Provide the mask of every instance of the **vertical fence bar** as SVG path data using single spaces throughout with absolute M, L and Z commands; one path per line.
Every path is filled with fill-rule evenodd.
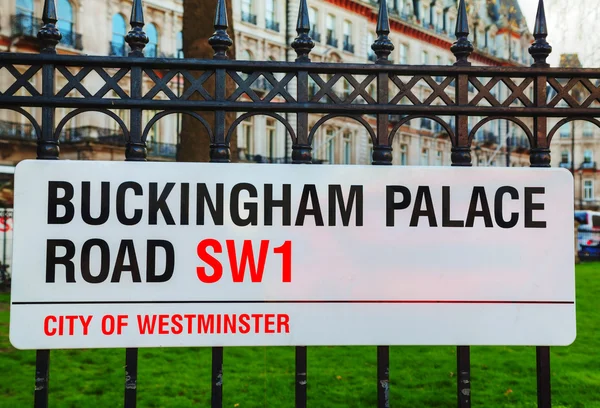
M 58 141 L 54 139 L 55 111 L 54 107 L 42 106 L 42 119 L 41 134 L 37 135 L 37 159 L 44 160 L 55 160 L 59 158 L 59 152 Z M 55 0 L 45 0 L 43 9 L 42 20 L 44 24 L 37 34 L 40 44 L 40 52 L 47 54 L 56 54 L 56 46 L 63 37 L 56 26 L 57 20 L 57 13 Z M 48 408 L 50 360 L 50 350 L 36 350 L 35 390 L 34 395 L 34 408 Z M 42 95 L 46 98 L 54 96 L 55 88 L 54 64 L 43 64 L 42 69 Z
M 303 63 L 310 63 L 309 53 L 315 45 L 309 34 L 311 28 L 310 23 L 307 3 L 306 0 L 300 0 L 297 23 L 296 28 L 297 36 L 293 41 L 291 46 L 295 51 L 297 55 L 296 62 Z M 292 164 L 312 164 L 312 155 L 311 140 L 309 140 L 309 132 L 308 113 L 299 112 L 296 117 L 297 121 L 296 138 L 293 142 L 292 149 Z M 307 346 L 297 346 L 295 349 L 295 408 L 306 408 L 307 404 Z M 309 75 L 307 71 L 299 70 L 296 83 L 297 99 L 298 103 L 307 103 L 309 100 Z
M 143 138 L 142 114 L 142 110 L 138 108 L 130 109 L 130 119 L 129 138 L 126 144 L 125 157 L 126 161 L 146 161 L 147 152 L 145 142 Z M 129 57 L 144 57 L 143 50 L 148 41 L 148 38 L 143 30 L 144 22 L 142 0 L 133 0 L 130 22 L 131 28 L 124 40 L 129 44 L 130 48 Z M 124 408 L 135 408 L 137 404 L 138 355 L 138 348 L 126 348 L 125 359 L 125 369 Z M 137 99 L 141 99 L 143 95 L 143 72 L 141 67 L 132 65 L 130 75 L 130 89 L 131 97 Z
M 455 66 L 470 66 L 471 64 L 468 59 L 474 49 L 471 43 L 468 39 L 469 31 L 468 17 L 464 0 L 460 0 L 455 33 L 457 38 L 451 47 L 451 51 L 456 57 Z M 457 360 L 457 404 L 459 408 L 471 408 L 471 381 L 470 348 L 467 346 L 459 346 L 456 348 Z M 468 116 L 460 115 L 456 115 L 456 125 L 451 156 L 452 166 L 461 166 L 466 167 L 471 166 L 471 158 L 470 141 L 468 125 Z M 455 98 L 457 106 L 467 106 L 469 100 L 468 89 L 469 79 L 468 75 L 460 74 L 456 80 L 456 91 Z
M 233 43 L 227 32 L 228 26 L 227 12 L 226 5 L 224 0 L 218 0 L 215 12 L 214 27 L 215 31 L 208 41 L 214 52 L 213 59 L 218 60 L 228 60 L 227 52 Z M 219 162 L 226 163 L 230 162 L 230 151 L 228 142 L 226 139 L 226 112 L 223 110 L 217 110 L 214 114 L 215 121 L 213 138 L 210 145 L 209 152 L 210 162 Z M 211 408 L 221 408 L 223 404 L 223 347 L 213 347 L 211 351 Z M 215 100 L 222 102 L 226 101 L 226 95 L 227 73 L 225 69 L 220 68 L 215 70 Z

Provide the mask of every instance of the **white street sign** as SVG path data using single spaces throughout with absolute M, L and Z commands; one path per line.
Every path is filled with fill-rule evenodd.
M 213 164 L 205 163 L 144 163 L 34 160 L 20 163 L 16 170 L 14 251 L 10 335 L 12 345 L 22 349 L 201 346 L 302 345 L 568 345 L 576 339 L 575 308 L 572 175 L 563 169 L 537 169 Z

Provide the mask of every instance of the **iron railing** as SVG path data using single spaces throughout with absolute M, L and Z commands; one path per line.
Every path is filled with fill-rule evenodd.
M 255 25 L 257 24 L 257 16 L 254 14 L 247 12 L 242 11 L 241 15 L 242 19 L 242 21 Z
M 35 38 L 39 30 L 43 25 L 42 20 L 31 15 L 23 14 L 19 14 L 11 16 L 11 36 L 16 37 L 21 36 L 26 37 L 30 37 Z
M 275 21 L 271 19 L 266 19 L 265 21 L 265 25 L 267 29 L 278 32 L 280 31 L 280 23 Z
M 15 140 L 36 141 L 37 137 L 36 132 L 32 124 L 28 123 L 20 123 L 0 120 L 0 140 Z
M 128 51 L 127 52 L 128 47 L 126 43 L 124 42 L 109 42 L 109 55 L 112 56 L 117 56 L 121 57 L 126 56 Z
M 532 67 L 514 66 L 491 67 L 471 66 L 469 58 L 487 61 L 484 54 L 474 53 L 469 39 L 469 24 L 464 0 L 459 1 L 456 40 L 451 49 L 456 57 L 454 66 L 411 66 L 389 64 L 389 55 L 392 49 L 386 0 L 379 3 L 377 38 L 372 45 L 377 62 L 368 64 L 312 63 L 309 56 L 315 42 L 308 35 L 311 28 L 306 0 L 300 0 L 301 15 L 296 28 L 299 36 L 290 44 L 297 54 L 296 62 L 234 61 L 226 58 L 232 41 L 227 32 L 225 0 L 218 0 L 214 35 L 208 40 L 214 51 L 214 59 L 144 58 L 143 10 L 141 0 L 133 0 L 132 30 L 125 38 L 132 51 L 126 58 L 114 57 L 56 55 L 56 30 L 52 8 L 45 8 L 47 23 L 39 33 L 42 54 L 0 54 L 0 68 L 10 71 L 8 88 L 0 96 L 0 107 L 18 112 L 30 122 L 37 139 L 38 159 L 59 159 L 58 143 L 64 127 L 74 116 L 93 110 L 104 113 L 117 121 L 124 136 L 126 161 L 144 161 L 154 146 L 145 142 L 155 122 L 167 115 L 184 112 L 196 119 L 210 137 L 210 157 L 212 162 L 230 162 L 229 141 L 241 122 L 255 115 L 267 115 L 285 125 L 292 147 L 292 163 L 312 164 L 312 145 L 315 133 L 328 120 L 342 116 L 361 125 L 372 142 L 372 164 L 391 165 L 393 140 L 398 130 L 410 120 L 423 118 L 439 123 L 452 145 L 452 166 L 471 166 L 472 142 L 475 134 L 491 120 L 508 120 L 523 130 L 530 145 L 531 167 L 550 167 L 550 143 L 561 126 L 574 120 L 586 120 L 599 126 L 600 87 L 594 84 L 600 77 L 599 69 L 558 69 L 549 67 L 546 60 L 551 51 L 548 43 L 544 13 L 538 13 L 534 35 L 536 40 L 529 50 L 535 61 Z M 471 407 L 471 370 L 469 345 L 461 345 L 456 348 L 456 397 L 460 408 Z M 536 350 L 537 402 L 539 408 L 551 408 L 550 347 L 538 346 Z M 381 408 L 390 406 L 390 371 L 389 347 L 381 344 L 377 349 L 377 373 L 373 383 L 377 390 L 377 406 Z M 310 377 L 306 347 L 297 346 L 295 363 L 295 407 L 307 407 L 307 381 Z M 38 350 L 36 356 L 35 407 L 46 407 L 48 402 L 50 351 Z M 125 351 L 124 406 L 136 407 L 138 352 L 131 347 Z M 222 407 L 223 385 L 228 382 L 223 370 L 223 347 L 212 349 L 212 408 Z M 169 88 L 169 80 L 179 75 L 186 77 L 186 89 L 179 97 Z M 267 77 L 275 89 L 259 95 L 251 87 L 258 77 Z M 81 73 L 96 73 L 103 83 L 100 88 L 88 89 Z M 578 101 L 569 94 L 578 85 L 590 91 L 587 99 Z M 335 92 L 343 78 L 355 90 L 342 98 Z M 491 88 L 501 80 L 509 90 L 501 97 L 492 95 Z M 40 123 L 22 107 L 40 107 L 42 112 Z M 35 74 L 41 77 L 41 90 L 37 90 L 29 81 Z M 75 109 L 63 117 L 56 117 L 56 107 Z M 127 123 L 114 114 L 115 109 L 128 110 Z M 144 111 L 158 111 L 148 122 L 144 122 Z M 129 77 L 127 93 L 118 82 L 125 76 Z M 418 92 L 423 81 L 431 90 L 427 93 Z M 227 114 L 239 115 L 231 124 L 226 120 Z M 67 82 L 55 87 L 58 74 Z M 337 47 L 337 40 L 328 35 L 328 43 Z M 154 99 L 160 91 L 167 95 L 166 99 Z M 213 77 L 216 87 L 204 86 Z M 311 114 L 319 114 L 316 122 L 309 121 Z M 477 119 L 469 130 L 469 117 Z M 214 119 L 214 126 L 205 119 L 207 115 Z M 553 95 L 548 94 L 549 86 L 557 92 Z M 71 90 L 79 90 L 79 96 L 73 96 Z M 310 94 L 311 81 L 317 85 Z M 553 125 L 548 118 L 559 118 Z M 22 88 L 28 91 L 26 96 L 19 92 Z M 197 92 L 203 98 L 191 98 Z M 142 86 L 152 82 L 148 90 Z

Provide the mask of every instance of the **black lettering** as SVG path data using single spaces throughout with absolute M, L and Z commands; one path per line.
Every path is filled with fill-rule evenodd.
M 125 182 L 120 184 L 117 190 L 116 203 L 116 211 L 119 222 L 123 225 L 129 226 L 138 224 L 141 221 L 143 213 L 141 209 L 135 209 L 132 218 L 127 217 L 126 211 L 125 198 L 126 191 L 130 189 L 133 190 L 134 195 L 139 196 L 143 195 L 143 190 L 141 185 L 136 182 L 130 182 Z
M 270 226 L 273 225 L 273 207 L 282 207 L 282 226 L 291 226 L 291 184 L 283 184 L 283 198 L 280 200 L 273 200 L 273 184 L 264 184 L 264 225 Z
M 175 183 L 169 182 L 165 186 L 158 197 L 158 183 L 150 183 L 149 208 L 149 225 L 157 225 L 158 212 L 160 211 L 167 225 L 175 225 L 175 222 L 167 204 L 166 201 L 168 197 L 175 185 Z
M 49 239 L 47 242 L 46 265 L 46 283 L 55 283 L 56 267 L 58 265 L 62 265 L 65 267 L 66 275 L 66 283 L 75 283 L 75 269 L 72 260 L 75 254 L 75 246 L 72 241 L 64 239 Z M 61 256 L 56 256 L 57 248 L 61 247 L 65 249 L 65 254 Z
M 224 207 L 223 203 L 224 191 L 224 186 L 221 182 L 216 184 L 216 205 L 212 200 L 205 183 L 197 183 L 197 197 L 196 220 L 196 225 L 204 225 L 205 213 L 205 204 L 207 205 L 213 221 L 214 225 L 223 225 L 224 221 Z
M 147 271 L 146 282 L 166 282 L 173 276 L 175 259 L 174 248 L 171 242 L 164 240 L 148 240 L 147 245 Z M 165 259 L 166 259 L 164 272 L 160 275 L 156 274 L 156 248 L 162 248 L 165 252 Z
M 257 215 L 257 203 L 244 203 L 243 208 L 248 211 L 248 216 L 245 218 L 241 218 L 239 211 L 239 198 L 241 191 L 247 191 L 250 198 L 256 198 L 258 194 L 255 186 L 249 183 L 238 183 L 231 189 L 230 204 L 230 212 L 231 218 L 235 225 L 239 226 L 256 225 L 258 224 Z
M 132 282 L 141 282 L 141 278 L 134 245 L 132 240 L 122 240 L 119 248 L 111 281 L 112 283 L 116 283 L 120 282 L 122 272 L 132 272 Z M 125 255 L 128 254 L 129 265 L 125 265 Z
M 410 226 L 414 227 L 418 226 L 419 218 L 425 215 L 428 219 L 430 227 L 437 227 L 437 223 L 432 199 L 429 187 L 427 186 L 419 186 L 417 190 L 413 212 L 411 217 Z M 424 199 L 425 203 L 425 208 L 423 211 L 421 208 Z
M 508 193 L 513 200 L 519 198 L 518 191 L 513 187 L 507 186 L 503 186 L 498 189 L 495 195 L 495 205 L 494 203 L 495 220 L 497 225 L 502 228 L 511 228 L 515 226 L 518 222 L 519 217 L 519 213 L 515 212 L 511 213 L 511 218 L 506 222 L 503 217 L 503 195 Z
M 478 186 L 473 188 L 470 204 L 468 211 L 466 222 L 466 227 L 474 227 L 474 221 L 476 217 L 482 217 L 486 228 L 490 228 L 494 226 L 493 225 L 491 214 L 489 206 L 484 187 Z M 477 210 L 478 202 L 481 201 L 482 210 Z
M 66 224 L 72 221 L 74 216 L 74 207 L 71 201 L 74 195 L 74 190 L 73 185 L 68 182 L 62 181 L 49 181 L 48 190 L 48 224 Z M 58 206 L 64 207 L 66 213 L 62 216 L 58 216 Z M 65 192 L 60 198 L 58 195 L 58 190 L 61 189 Z
M 395 210 L 401 210 L 406 209 L 410 205 L 411 199 L 411 195 L 410 191 L 407 187 L 403 186 L 386 186 L 386 226 L 391 227 L 395 226 Z M 403 198 L 402 201 L 398 202 L 394 201 L 395 193 L 401 193 Z
M 363 185 L 351 185 L 347 205 L 344 204 L 344 199 L 341 185 L 329 185 L 329 226 L 336 226 L 336 207 L 339 206 L 343 226 L 348 226 L 354 205 L 356 204 L 355 226 L 363 226 Z
M 108 219 L 109 215 L 110 193 L 110 182 L 102 182 L 100 192 L 100 212 L 99 216 L 95 218 L 91 216 L 91 183 L 86 181 L 82 182 L 81 212 L 81 215 L 84 222 L 89 225 L 103 225 Z
M 317 192 L 315 184 L 308 184 L 304 186 L 295 223 L 296 226 L 303 226 L 305 218 L 308 214 L 314 216 L 316 226 L 324 226 L 323 218 L 322 213 L 320 206 Z M 309 197 L 311 202 L 311 209 L 308 208 Z
M 83 243 L 81 255 L 81 273 L 84 280 L 89 283 L 103 283 L 107 278 L 109 273 L 110 263 L 110 250 L 108 245 L 103 239 L 91 239 Z M 100 249 L 100 270 L 97 276 L 92 275 L 90 268 L 91 264 L 90 255 L 92 248 L 96 246 Z
M 451 220 L 451 209 L 450 190 L 450 186 L 442 186 L 442 227 L 457 227 L 461 228 L 464 227 L 464 221 L 460 220 Z
M 533 194 L 545 194 L 545 187 L 526 187 L 525 190 L 525 215 L 524 213 L 525 218 L 524 223 L 526 228 L 546 228 L 546 221 L 533 221 L 533 210 L 544 210 L 545 206 L 544 203 L 533 203 Z
M 189 183 L 181 183 L 181 191 L 180 212 L 180 225 L 189 225 Z

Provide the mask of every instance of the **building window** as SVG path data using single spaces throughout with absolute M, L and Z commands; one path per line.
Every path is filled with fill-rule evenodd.
M 408 46 L 405 44 L 400 44 L 400 47 L 399 52 L 400 56 L 399 63 L 402 65 L 407 65 L 408 63 Z
M 246 160 L 253 160 L 254 150 L 253 126 L 253 122 L 252 118 L 246 118 L 242 123 L 242 134 L 243 146 Z
M 119 56 L 126 56 L 125 46 L 126 24 L 124 17 L 120 14 L 115 14 L 112 19 L 112 35 L 111 44 L 110 55 Z
M 436 154 L 436 166 L 442 166 L 443 164 L 443 152 L 440 150 L 438 150 Z
M 241 14 L 242 20 L 243 21 L 252 24 L 256 25 L 257 20 L 256 16 L 253 12 L 253 1 L 251 0 L 242 0 Z
M 566 164 L 570 163 L 570 151 L 567 150 L 563 150 L 561 153 L 561 163 Z
M 311 7 L 310 9 L 309 7 L 309 18 L 311 26 L 311 30 L 309 34 L 311 38 L 312 38 L 314 42 L 320 42 L 321 40 L 321 35 L 318 28 L 318 13 L 316 9 Z
M 176 41 L 176 45 L 177 53 L 176 57 L 178 58 L 182 58 L 184 57 L 183 50 L 183 36 L 182 31 L 179 31 L 177 34 Z
M 429 63 L 429 55 L 427 51 L 422 51 L 421 58 L 421 64 L 424 65 L 428 65 Z
M 332 14 L 328 14 L 326 18 L 326 35 L 327 45 L 334 46 L 332 47 L 337 47 L 338 43 L 336 36 L 335 27 L 335 18 Z
M 594 184 L 593 180 L 584 180 L 583 192 L 584 200 L 593 200 L 594 198 Z
M 402 144 L 400 148 L 400 164 L 405 166 L 406 165 L 407 165 L 407 153 L 408 148 L 407 145 L 403 144 Z
M 427 166 L 429 163 L 429 149 L 427 148 L 423 148 L 421 152 L 421 160 L 420 164 L 423 166 Z
M 343 137 L 343 150 L 344 164 L 351 164 L 352 162 L 352 135 L 350 132 L 346 132 Z
M 594 132 L 594 128 L 593 130 L 594 125 L 592 123 L 585 121 L 583 127 L 583 136 L 586 137 L 592 137 Z
M 58 5 L 58 18 L 57 27 L 61 33 L 62 37 L 61 44 L 70 47 L 75 48 L 82 44 L 77 44 L 77 37 L 74 31 L 74 18 L 73 7 L 71 3 L 67 0 L 59 0 Z
M 571 126 L 568 122 L 560 127 L 560 137 L 565 138 L 566 138 L 570 137 L 571 131 Z
M 593 161 L 593 151 L 590 149 L 586 149 L 584 152 L 584 162 L 585 164 L 592 163 Z
M 336 131 L 330 128 L 326 130 L 325 153 L 325 157 L 329 164 L 333 164 L 335 159 L 335 145 Z
M 158 32 L 156 26 L 151 23 L 145 26 L 144 29 L 148 38 L 148 42 L 144 49 L 144 55 L 147 57 L 157 58 L 158 54 Z
M 276 0 L 266 0 L 266 28 L 275 31 L 279 32 L 279 23 L 277 22 L 276 7 Z
M 352 23 L 348 21 L 344 21 L 343 26 L 343 36 L 344 34 L 343 42 L 343 48 L 344 50 L 349 52 L 354 53 L 354 46 L 352 42 Z
M 269 162 L 273 162 L 275 158 L 276 152 L 276 124 L 274 119 L 266 119 L 266 136 L 267 134 L 266 143 L 266 153 L 269 158 Z
M 372 139 L 368 136 L 367 135 L 368 140 L 367 141 L 367 162 L 370 163 L 372 162 L 373 152 L 374 152 L 373 143 Z
M 369 61 L 376 61 L 377 58 L 376 55 L 372 49 L 371 46 L 374 42 L 375 38 L 375 34 L 371 33 L 370 31 L 367 35 L 367 57 Z

